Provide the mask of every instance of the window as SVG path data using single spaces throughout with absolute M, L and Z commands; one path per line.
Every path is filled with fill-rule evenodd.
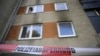
M 82 3 L 96 3 L 98 1 L 94 0 L 81 0 Z
M 58 24 L 57 22 L 58 33 L 59 37 L 69 37 L 76 36 L 74 28 L 72 22 L 59 22 Z
M 39 25 L 34 25 L 22 26 L 19 37 L 19 40 L 30 39 L 41 39 L 42 37 L 42 25 L 38 24 Z
M 67 3 L 56 3 L 54 4 L 55 6 L 55 10 L 57 11 L 64 10 L 68 10 L 68 8 L 66 4 Z
M 45 11 L 44 10 L 44 5 L 37 5 L 35 6 L 31 6 L 27 7 L 26 14 L 31 13 L 37 13 Z
M 97 16 L 96 12 L 93 10 L 91 11 L 86 11 L 86 14 L 89 16 Z
M 100 10 L 88 10 L 90 11 L 86 11 L 86 14 L 89 16 L 100 16 Z

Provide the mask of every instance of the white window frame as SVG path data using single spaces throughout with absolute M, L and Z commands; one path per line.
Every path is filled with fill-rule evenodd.
M 33 7 L 34 10 L 30 13 L 39 13 L 44 12 L 44 5 L 41 5 L 42 7 L 41 12 L 37 12 L 37 10 L 36 12 L 37 6 L 41 6 L 39 5 L 34 5 L 36 6 L 28 6 L 26 10 L 26 14 L 30 14 L 27 12 L 29 12 L 29 8 L 32 7 Z
M 54 6 L 55 7 L 55 11 L 61 11 L 63 10 L 58 10 L 57 7 L 57 3 L 55 3 Z M 65 7 L 65 10 L 68 10 L 68 7 L 66 3 L 63 3 Z M 60 3 L 59 2 L 59 4 L 60 4 Z
M 43 27 L 40 23 L 39 25 L 41 25 L 41 28 L 40 37 L 32 37 L 32 27 L 33 25 L 22 26 L 20 30 L 20 31 L 19 35 L 18 40 L 23 40 L 36 39 L 42 39 L 42 33 Z M 28 27 L 26 26 L 31 26 L 31 30 L 29 36 L 29 38 L 21 38 L 23 30 L 23 27 Z M 38 24 L 37 23 L 37 25 L 38 25 Z
M 58 34 L 59 38 L 66 37 L 71 37 L 76 36 L 76 33 L 73 25 L 72 22 L 58 22 L 57 25 Z M 60 30 L 59 26 L 60 28 L 59 23 L 70 23 L 72 27 L 73 34 L 71 35 L 60 35 Z

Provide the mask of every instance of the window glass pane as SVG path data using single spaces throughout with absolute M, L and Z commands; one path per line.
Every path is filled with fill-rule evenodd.
M 43 5 L 37 5 L 36 8 L 36 12 L 43 12 Z
M 30 33 L 30 26 L 26 27 L 23 27 L 22 35 L 21 38 L 28 38 Z
M 99 14 L 100 14 L 100 10 L 97 10 Z
M 71 23 L 59 23 L 60 35 L 73 35 L 73 31 L 72 28 Z
M 41 25 L 33 25 L 32 28 L 32 37 L 40 37 L 41 33 Z
M 89 16 L 97 16 L 96 12 L 94 10 L 92 11 L 86 11 L 86 14 Z
M 56 3 L 55 6 L 56 10 L 67 10 L 67 8 L 66 3 Z

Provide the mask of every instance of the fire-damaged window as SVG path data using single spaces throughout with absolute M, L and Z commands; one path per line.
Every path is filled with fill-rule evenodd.
M 58 24 L 57 22 L 58 33 L 59 37 L 62 37 L 60 38 L 65 37 L 71 37 L 76 36 L 76 35 L 73 24 L 71 23 L 73 22 L 59 22 Z
M 22 26 L 21 29 L 19 36 L 19 40 L 32 39 L 41 39 L 42 37 L 42 25 L 40 24 L 36 24 L 38 25 L 32 25 Z
M 68 10 L 67 4 L 65 3 L 55 3 L 54 5 L 55 7 L 56 12 L 57 11 Z
M 44 10 L 44 5 L 37 5 L 33 6 L 28 6 L 26 12 L 26 14 L 37 13 L 43 12 Z

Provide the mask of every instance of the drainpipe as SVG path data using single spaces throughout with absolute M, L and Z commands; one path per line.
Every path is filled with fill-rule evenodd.
M 20 6 L 24 0 L 18 0 L 18 3 L 15 7 L 13 12 L 12 13 L 9 21 L 8 24 L 7 23 L 4 31 L 1 37 L 2 37 L 2 39 L 0 43 L 4 43 L 5 40 L 10 29 L 13 24 L 13 23 L 15 19 L 15 17 Z

